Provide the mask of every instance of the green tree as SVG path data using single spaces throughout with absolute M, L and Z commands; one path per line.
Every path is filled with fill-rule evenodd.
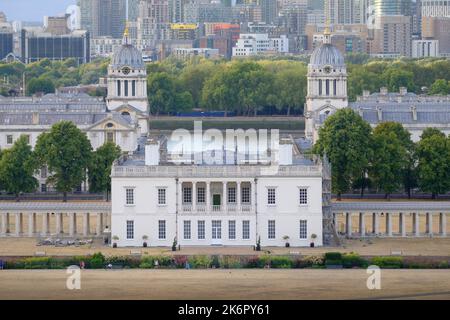
M 431 95 L 446 95 L 450 93 L 450 82 L 444 79 L 439 79 L 435 81 L 430 88 L 429 93 Z
M 175 101 L 175 97 L 176 93 L 175 86 L 173 79 L 165 72 L 158 72 L 160 73 L 151 74 L 148 78 L 148 94 L 150 106 L 153 114 L 158 115 L 161 113 L 166 113 L 170 112 L 173 108 Z
M 357 113 L 347 108 L 339 110 L 334 114 L 328 117 L 319 131 L 319 138 L 313 149 L 314 152 L 322 155 L 326 154 L 330 161 L 332 169 L 332 189 L 337 195 L 337 199 L 341 200 L 342 193 L 348 191 L 353 182 L 358 179 L 367 168 L 369 163 L 371 148 L 371 128 L 369 124 L 360 117 Z
M 10 149 L 4 151 L 1 157 L 0 164 L 0 178 L 2 187 L 8 192 L 15 194 L 17 202 L 20 200 L 20 193 L 25 192 L 30 192 L 35 191 L 39 183 L 33 175 L 36 169 L 36 162 L 35 162 L 31 146 L 29 145 L 26 137 L 22 135 L 14 144 Z
M 28 82 L 27 87 L 27 94 L 30 95 L 40 92 L 45 93 L 43 94 L 53 93 L 55 92 L 55 88 L 54 84 L 51 79 L 45 78 L 33 78 Z
M 91 160 L 88 167 L 88 172 L 89 190 L 92 192 L 104 192 L 106 195 L 106 201 L 108 201 L 111 188 L 111 170 L 113 162 L 120 156 L 121 152 L 120 147 L 111 142 L 107 142 L 102 146 L 92 153 Z
M 286 110 L 286 114 L 289 116 L 292 110 L 303 112 L 303 108 L 306 98 L 307 79 L 306 78 L 306 68 L 300 68 L 290 69 L 281 71 L 275 75 L 276 104 L 277 108 L 280 110 Z
M 388 198 L 390 194 L 399 189 L 403 181 L 403 176 L 408 168 L 409 162 L 409 154 L 412 144 L 409 133 L 403 128 L 401 124 L 393 122 L 386 122 L 378 125 L 373 132 L 373 155 L 369 172 L 372 180 L 379 189 L 383 190 Z
M 47 180 L 49 183 L 54 185 L 59 192 L 63 192 L 65 203 L 67 200 L 67 193 L 80 185 L 86 179 L 86 171 L 90 162 L 91 152 L 92 147 L 85 133 L 76 127 L 76 125 L 69 121 L 62 121 L 53 125 L 50 131 L 43 133 L 39 136 L 36 144 L 35 151 L 38 160 L 41 165 L 46 164 L 51 174 Z
M 438 133 L 433 130 L 429 130 L 422 135 L 422 139 L 417 144 L 417 152 L 418 164 L 417 168 L 418 178 L 418 184 L 422 191 L 431 193 L 434 200 L 439 194 L 448 192 L 450 189 L 450 139 L 440 132 Z

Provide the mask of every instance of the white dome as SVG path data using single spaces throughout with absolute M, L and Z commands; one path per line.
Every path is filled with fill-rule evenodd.
M 140 69 L 145 69 L 145 64 L 143 60 L 141 51 L 136 48 L 132 45 L 128 44 L 123 44 L 122 46 L 118 47 L 114 53 L 111 64 L 115 68 L 119 69 L 126 66 L 133 68 Z
M 345 61 L 343 56 L 337 48 L 331 44 L 325 43 L 315 49 L 311 56 L 310 63 L 312 65 L 320 66 L 324 66 L 328 65 L 340 67 L 345 66 Z

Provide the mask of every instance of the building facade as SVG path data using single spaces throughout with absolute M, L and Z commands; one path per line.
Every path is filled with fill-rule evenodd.
M 298 162 L 292 154 L 292 144 L 280 144 L 280 157 L 278 170 L 273 172 L 267 164 L 261 163 L 206 164 L 203 160 L 191 162 L 176 165 L 164 158 L 164 148 L 159 140 L 150 140 L 145 147 L 145 154 L 135 154 L 115 163 L 112 170 L 112 236 L 119 247 L 142 246 L 144 239 L 152 247 L 171 246 L 175 240 L 182 246 L 207 246 L 216 245 L 239 246 L 255 246 L 259 239 L 261 246 L 284 246 L 287 241 L 293 246 L 309 246 L 313 240 L 318 247 L 323 244 L 322 237 L 322 165 L 319 160 Z

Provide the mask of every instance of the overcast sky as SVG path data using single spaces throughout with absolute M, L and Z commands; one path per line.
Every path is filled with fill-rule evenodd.
M 74 0 L 0 0 L 0 11 L 3 11 L 6 15 L 9 21 L 17 20 L 26 21 L 43 21 L 43 16 L 50 16 L 59 14 L 64 13 L 68 5 L 74 4 L 78 1 Z

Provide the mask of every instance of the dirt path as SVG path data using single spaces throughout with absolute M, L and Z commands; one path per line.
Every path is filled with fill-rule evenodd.
M 450 276 L 448 270 L 382 270 L 381 279 L 381 290 L 368 290 L 366 286 L 368 275 L 365 270 L 317 270 L 306 269 L 302 270 L 108 270 L 84 270 L 81 275 L 81 290 L 66 290 L 67 275 L 65 270 L 0 270 L 0 299 L 201 299 L 348 299 L 450 299 Z

